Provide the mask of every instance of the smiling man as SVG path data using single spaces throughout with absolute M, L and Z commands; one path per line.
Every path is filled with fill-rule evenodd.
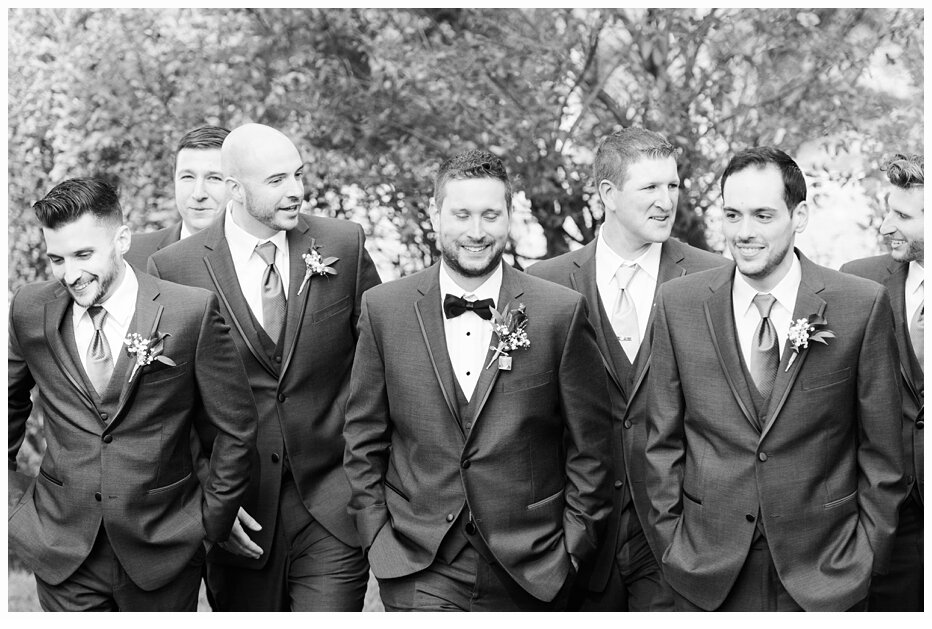
M 902 439 L 908 494 L 899 511 L 899 520 L 889 574 L 875 579 L 871 585 L 870 610 L 875 611 L 923 611 L 923 600 L 924 402 L 924 164 L 923 156 L 898 154 L 888 161 L 884 169 L 891 185 L 887 199 L 888 210 L 879 230 L 891 248 L 890 254 L 852 261 L 839 269 L 884 284 L 890 295 L 894 311 L 895 331 L 899 350 L 902 399 Z
M 212 290 L 220 297 L 224 317 L 230 324 L 259 409 L 258 466 L 230 539 L 208 557 L 207 584 L 217 611 L 361 611 L 369 573 L 351 517 L 345 509 L 351 492 L 342 468 L 344 414 L 362 293 L 381 281 L 364 246 L 362 227 L 348 221 L 299 214 L 304 195 L 304 163 L 295 145 L 281 132 L 260 124 L 246 124 L 232 131 L 222 146 L 222 166 L 231 199 L 224 216 L 199 233 L 151 256 L 148 271 L 159 277 Z
M 209 292 L 161 281 L 133 269 L 122 260 L 130 238 L 115 191 L 105 181 L 73 178 L 58 185 L 33 206 L 43 233 L 54 280 L 21 288 L 10 302 L 8 400 L 10 490 L 22 486 L 23 476 L 14 470 L 32 407 L 31 391 L 35 385 L 41 402 L 46 449 L 38 474 L 9 512 L 9 547 L 35 574 L 40 605 L 46 611 L 195 611 L 206 546 L 226 540 L 247 488 L 256 437 L 256 409 L 228 327 L 222 320 L 217 298 Z M 213 450 L 200 483 L 189 443 L 192 430 L 213 434 Z M 133 333 L 151 341 L 146 349 L 130 354 Z
M 130 248 L 123 258 L 139 270 L 145 270 L 149 256 L 153 253 L 203 229 L 213 221 L 225 206 L 228 198 L 221 168 L 220 148 L 229 131 L 225 128 L 213 126 L 203 126 L 189 131 L 179 141 L 175 157 L 174 180 L 174 194 L 176 207 L 181 218 L 179 223 L 156 231 L 132 235 Z
M 345 468 L 353 489 L 350 506 L 387 611 L 540 611 L 565 609 L 578 565 L 593 556 L 610 506 L 608 475 L 610 413 L 604 370 L 592 368 L 601 362 L 583 296 L 520 272 L 502 261 L 511 218 L 511 183 L 501 159 L 487 152 L 471 150 L 443 162 L 437 175 L 429 213 L 441 255 L 440 262 L 421 272 L 365 293 L 347 411 Z M 496 329 L 494 310 L 517 312 Z M 493 347 L 501 347 L 508 356 L 498 356 Z M 503 346 L 504 337 L 517 342 Z
M 672 278 L 726 264 L 727 259 L 692 247 L 670 238 L 680 189 L 674 146 L 657 132 L 631 127 L 601 139 L 596 154 L 593 173 L 606 217 L 597 239 L 581 249 L 532 265 L 527 272 L 583 293 L 591 307 L 589 315 L 607 371 L 613 407 L 611 430 L 614 471 L 613 513 L 594 565 L 584 573 L 570 607 L 582 611 L 665 611 L 673 608 L 673 600 L 644 532 L 649 508 L 644 479 L 646 392 L 643 386 L 649 367 L 654 298 L 658 287 Z
M 900 406 L 892 312 L 886 290 L 878 284 L 818 266 L 794 249 L 795 234 L 804 230 L 808 219 L 805 180 L 796 163 L 780 150 L 763 146 L 735 154 L 722 174 L 723 233 L 736 264 L 672 280 L 660 287 L 649 384 L 647 423 L 647 490 L 651 504 L 649 533 L 661 555 L 661 566 L 681 611 L 837 611 L 865 609 L 872 575 L 885 572 L 893 541 L 897 507 L 903 496 L 899 418 L 889 410 Z

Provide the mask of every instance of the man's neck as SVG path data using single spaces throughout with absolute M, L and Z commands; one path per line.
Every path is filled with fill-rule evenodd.
M 256 238 L 262 240 L 270 238 L 275 235 L 277 231 L 258 221 L 247 212 L 242 204 L 232 202 L 231 211 L 232 218 L 235 224 L 247 233 Z
M 603 224 L 602 233 L 604 241 L 613 252 L 625 260 L 630 261 L 635 260 L 645 253 L 653 243 L 649 242 L 644 242 L 635 238 L 618 225 L 613 222 L 607 222 Z
M 486 282 L 494 274 L 497 267 L 493 267 L 489 273 L 481 276 L 467 276 L 463 275 L 444 262 L 444 267 L 447 273 L 457 286 L 467 293 L 472 293 Z

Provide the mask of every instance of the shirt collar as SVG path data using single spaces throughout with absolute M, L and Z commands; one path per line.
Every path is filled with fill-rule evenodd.
M 138 281 L 131 266 L 124 261 L 125 272 L 122 280 L 113 293 L 107 300 L 98 304 L 104 308 L 109 316 L 122 328 L 127 328 L 135 309 L 138 290 Z M 80 320 L 89 309 L 74 302 L 73 307 L 73 316 L 75 321 Z
M 662 247 L 662 243 L 651 243 L 645 252 L 634 260 L 626 260 L 611 249 L 603 235 L 604 231 L 600 230 L 597 238 L 596 253 L 596 262 L 597 284 L 603 284 L 609 282 L 621 265 L 627 262 L 636 264 L 640 270 L 646 272 L 654 282 L 659 275 L 659 269 Z
M 194 234 L 188 229 L 186 224 L 182 221 L 180 230 L 180 234 L 179 239 L 183 240 L 184 239 Z
M 232 214 L 232 202 L 230 202 L 226 210 L 224 228 L 226 237 L 235 266 L 240 266 L 246 263 L 252 255 L 257 245 L 269 241 L 273 242 L 281 252 L 286 251 L 287 239 L 285 231 L 281 230 L 275 233 L 272 237 L 265 239 L 260 239 L 250 234 L 235 223 Z
M 795 307 L 795 303 L 801 281 L 801 266 L 798 258 L 794 251 L 791 267 L 785 276 L 770 292 L 782 306 L 792 314 Z M 737 313 L 745 314 L 753 304 L 753 299 L 758 293 L 737 270 L 735 270 L 732 294 Z
M 920 283 L 924 283 L 924 267 L 914 260 L 909 263 L 907 276 L 905 282 L 905 291 L 907 295 L 913 295 L 918 290 Z
M 472 291 L 467 291 L 460 287 L 450 275 L 445 261 L 442 260 L 440 265 L 439 278 L 441 297 L 442 298 L 447 294 L 451 294 L 459 297 L 463 297 L 468 294 L 476 295 L 477 300 L 488 299 L 492 299 L 497 308 L 498 301 L 503 278 L 503 267 L 501 262 L 495 270 L 486 280 L 484 283 Z

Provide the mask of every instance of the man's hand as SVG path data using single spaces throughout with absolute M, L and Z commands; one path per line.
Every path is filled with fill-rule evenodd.
M 240 508 L 228 539 L 224 542 L 220 542 L 219 546 L 228 552 L 254 559 L 258 558 L 263 554 L 263 549 L 253 542 L 245 532 L 244 527 L 254 531 L 258 531 L 262 529 L 261 525 L 256 521 L 242 508 Z

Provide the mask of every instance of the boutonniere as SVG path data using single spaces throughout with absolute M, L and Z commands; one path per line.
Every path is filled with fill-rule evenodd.
M 511 370 L 511 357 L 508 352 L 521 348 L 528 348 L 530 343 L 526 330 L 528 320 L 523 303 L 519 303 L 517 307 L 511 310 L 508 304 L 501 313 L 492 307 L 491 311 L 493 318 L 493 331 L 498 338 L 498 347 L 489 347 L 495 351 L 486 370 L 498 359 L 498 367 L 502 370 Z
M 813 314 L 808 317 L 799 319 L 792 323 L 788 332 L 788 339 L 792 346 L 793 353 L 790 357 L 785 371 L 789 370 L 801 349 L 807 349 L 810 341 L 818 342 L 827 345 L 827 339 L 836 337 L 835 333 L 827 328 L 827 322 L 820 314 Z
M 300 295 L 310 278 L 315 275 L 335 275 L 338 273 L 330 265 L 334 264 L 340 259 L 336 257 L 332 257 L 323 258 L 319 252 L 316 244 L 316 240 L 312 238 L 311 244 L 306 253 L 301 254 L 306 266 L 305 274 L 297 294 Z
M 175 362 L 170 358 L 161 354 L 164 350 L 163 341 L 171 334 L 167 333 L 159 333 L 156 329 L 148 339 L 137 333 L 129 333 L 123 341 L 128 355 L 135 360 L 128 382 L 131 382 L 140 368 L 157 361 L 172 367 L 176 366 Z

